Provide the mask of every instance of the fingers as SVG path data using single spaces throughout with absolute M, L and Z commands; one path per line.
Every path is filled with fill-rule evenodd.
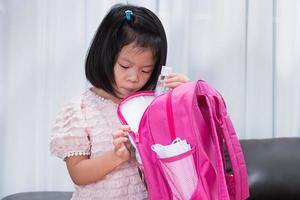
M 167 77 L 165 80 L 166 85 L 167 83 L 176 82 L 186 83 L 186 82 L 190 81 L 188 77 L 184 75 L 180 74 L 172 74 L 168 76 Z
M 182 84 L 190 81 L 188 77 L 184 75 L 180 74 L 172 74 L 168 76 L 167 77 L 164 82 L 165 86 L 166 87 L 171 88 L 175 88 L 180 85 Z
M 129 140 L 128 141 L 124 143 L 127 149 L 130 151 L 132 150 L 132 146 Z
M 125 142 L 126 147 L 131 147 L 127 145 L 126 144 L 126 143 L 130 143 L 128 137 L 127 138 L 128 134 L 128 130 L 129 131 L 131 130 L 129 126 L 127 125 L 122 125 L 116 132 L 112 134 L 113 140 L 113 144 L 117 150 L 118 149 L 121 148 L 121 147 Z
M 127 131 L 131 131 L 131 129 L 129 125 L 122 125 L 120 128 L 120 130 Z
M 117 150 L 118 149 L 125 143 L 128 142 L 128 138 L 126 137 L 119 137 L 113 140 L 113 144 Z
M 126 132 L 131 131 L 130 127 L 127 125 L 122 125 L 119 129 L 119 130 L 112 134 L 112 135 L 114 139 L 120 137 L 125 137 L 129 134 Z
M 170 82 L 172 83 L 167 83 L 166 82 L 165 87 L 169 88 L 173 88 L 171 89 L 175 88 L 180 85 L 184 83 L 180 82 Z
M 125 137 L 129 134 L 127 132 L 122 130 L 120 130 L 116 131 L 116 132 L 112 134 L 113 139 L 115 139 L 121 137 Z

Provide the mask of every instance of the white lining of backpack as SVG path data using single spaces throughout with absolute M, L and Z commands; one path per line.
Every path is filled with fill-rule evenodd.
M 128 125 L 130 126 L 132 131 L 136 133 L 138 130 L 140 121 L 142 117 L 142 116 L 146 109 L 154 99 L 154 96 L 145 95 L 143 96 L 136 96 L 127 100 L 122 105 L 120 109 L 121 112 Z

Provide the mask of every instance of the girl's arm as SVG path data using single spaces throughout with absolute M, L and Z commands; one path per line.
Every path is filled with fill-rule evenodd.
M 122 126 L 117 132 L 113 134 L 113 142 L 115 149 L 107 152 L 101 155 L 94 158 L 90 158 L 87 156 L 73 156 L 66 158 L 67 168 L 71 177 L 71 178 L 76 185 L 84 185 L 92 183 L 97 181 L 101 179 L 106 175 L 115 169 L 116 167 L 130 159 L 130 151 L 131 147 L 127 137 L 126 131 L 131 129 L 127 126 Z

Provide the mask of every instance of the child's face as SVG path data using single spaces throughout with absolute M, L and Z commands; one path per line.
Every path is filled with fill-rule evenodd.
M 117 60 L 114 67 L 114 71 L 115 83 L 114 87 L 118 96 L 118 97 L 122 98 L 141 89 L 147 82 L 151 76 L 155 63 L 151 49 L 143 48 L 134 46 L 134 44 L 130 44 L 123 47 L 118 55 Z

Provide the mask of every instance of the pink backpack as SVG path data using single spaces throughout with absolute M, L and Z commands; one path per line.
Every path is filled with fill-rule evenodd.
M 246 167 L 241 147 L 238 139 L 230 119 L 226 111 L 226 107 L 222 96 L 213 88 L 203 81 L 197 81 L 184 84 L 174 89 L 167 93 L 154 98 L 154 93 L 149 91 L 137 93 L 126 98 L 119 104 L 118 113 L 120 119 L 123 124 L 129 124 L 133 130 L 130 135 L 139 153 L 141 160 L 141 167 L 144 174 L 150 199 L 154 200 L 161 199 L 167 200 L 174 199 L 229 200 L 227 199 L 241 200 L 246 199 L 249 195 L 248 183 Z M 192 148 L 176 156 L 161 158 L 152 150 L 154 144 L 167 145 L 178 142 L 180 140 L 185 140 Z M 229 175 L 226 171 L 226 164 L 224 153 L 225 148 L 229 155 L 232 172 Z

